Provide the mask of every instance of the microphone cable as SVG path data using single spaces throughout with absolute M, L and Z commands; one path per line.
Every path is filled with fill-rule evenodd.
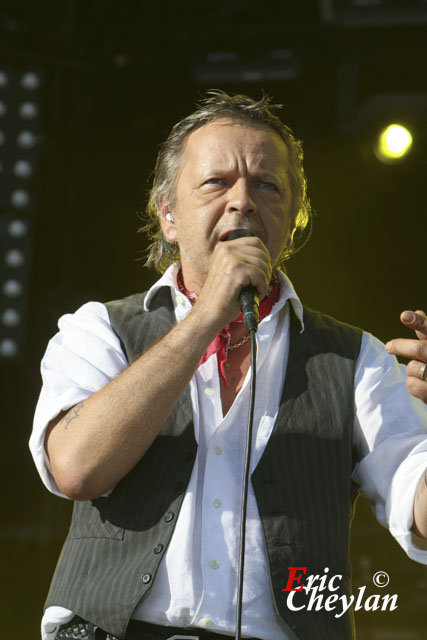
M 257 290 L 251 286 L 247 286 L 239 293 L 239 300 L 243 319 L 251 339 L 251 369 L 250 392 L 248 419 L 246 438 L 243 484 L 240 527 L 240 536 L 236 614 L 236 627 L 235 640 L 241 640 L 242 603 L 243 599 L 244 566 L 245 556 L 246 530 L 247 503 L 248 495 L 252 440 L 256 385 L 256 364 L 257 348 L 256 335 L 259 319 L 259 300 Z M 248 229 L 236 229 L 231 231 L 226 240 L 227 241 L 242 237 L 247 237 L 253 235 Z
M 252 327 L 250 331 L 251 341 L 251 369 L 250 392 L 249 408 L 246 441 L 244 471 L 242 499 L 240 529 L 239 565 L 238 572 L 238 584 L 236 610 L 236 629 L 235 640 L 241 640 L 242 605 L 243 595 L 244 564 L 245 556 L 246 530 L 247 501 L 248 495 L 251 454 L 252 444 L 253 422 L 255 402 L 256 382 L 256 360 L 257 352 L 256 329 Z

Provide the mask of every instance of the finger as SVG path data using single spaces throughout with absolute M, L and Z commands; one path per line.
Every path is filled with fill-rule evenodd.
M 387 351 L 390 353 L 413 359 L 421 362 L 427 362 L 427 341 L 404 339 L 398 338 L 400 339 L 394 339 L 388 342 L 385 346 Z
M 409 377 L 413 377 L 426 382 L 427 380 L 427 368 L 424 363 L 416 360 L 411 360 L 406 367 L 406 372 Z
M 426 315 L 423 311 L 419 310 L 414 312 L 407 310 L 401 313 L 400 319 L 402 323 L 409 328 L 414 329 L 419 339 L 427 339 L 427 319 Z
M 408 377 L 406 382 L 407 388 L 412 395 L 420 399 L 425 403 L 427 403 L 427 382 L 422 382 L 419 378 L 413 377 Z
M 260 246 L 250 246 L 246 243 L 235 244 L 242 240 L 251 240 L 251 238 L 244 238 L 224 243 L 217 243 L 214 252 L 214 258 L 211 264 L 206 284 L 209 289 L 218 289 L 223 290 L 224 295 L 231 300 L 243 288 L 251 285 L 257 289 L 261 300 L 267 293 L 272 274 L 272 267 L 269 253 Z
M 273 269 L 269 252 L 261 242 L 261 246 L 251 246 L 247 244 L 233 244 L 247 238 L 232 240 L 227 245 L 226 250 L 238 261 L 234 263 L 234 268 L 242 273 L 245 273 L 245 278 L 250 278 L 241 286 L 246 286 L 251 285 L 258 289 L 261 299 L 267 292 L 272 277 Z M 251 268 L 250 273 L 247 269 L 247 266 Z
M 259 256 L 266 261 L 271 262 L 270 254 L 267 248 L 259 238 L 254 236 L 249 237 L 245 237 L 232 240 L 225 243 L 218 243 L 217 246 L 218 252 L 223 250 L 232 252 L 239 251 L 249 255 Z

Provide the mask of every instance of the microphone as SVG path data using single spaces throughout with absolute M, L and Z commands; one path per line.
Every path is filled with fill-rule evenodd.
M 243 319 L 249 333 L 252 331 L 256 332 L 258 327 L 259 319 L 259 296 L 257 291 L 253 286 L 244 287 L 239 294 L 239 301 Z M 249 237 L 253 235 L 251 232 L 245 229 L 235 229 L 227 236 L 226 241 L 233 240 L 242 237 Z

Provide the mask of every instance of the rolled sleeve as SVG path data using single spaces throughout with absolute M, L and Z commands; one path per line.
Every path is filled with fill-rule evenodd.
M 111 327 L 106 307 L 101 303 L 89 302 L 72 314 L 63 315 L 58 322 L 59 331 L 50 341 L 41 363 L 41 372 L 43 383 L 35 414 L 32 433 L 29 446 L 38 471 L 45 486 L 54 494 L 64 497 L 58 488 L 53 477 L 44 445 L 47 426 L 62 411 L 66 411 L 104 386 L 124 369 L 128 364 L 117 336 Z
M 415 560 L 427 564 L 427 552 L 411 532 L 413 521 L 413 504 L 417 482 L 427 465 L 427 407 L 418 399 L 412 396 L 407 389 L 405 367 L 399 364 L 394 356 L 387 353 L 383 344 L 371 335 L 364 334 L 355 374 L 355 420 L 354 441 L 359 461 L 352 476 L 364 495 L 369 499 L 379 522 L 389 530 L 409 556 Z

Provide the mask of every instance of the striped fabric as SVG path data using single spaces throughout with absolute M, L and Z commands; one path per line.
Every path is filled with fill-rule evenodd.
M 361 331 L 340 323 L 324 315 L 304 309 L 305 331 L 300 335 L 298 322 L 292 314 L 289 362 L 277 420 L 270 440 L 252 478 L 264 532 L 274 598 L 278 613 L 295 632 L 299 640 L 346 640 L 353 637 L 353 622 L 349 612 L 338 619 L 326 612 L 288 611 L 283 590 L 291 566 L 307 566 L 309 573 L 322 573 L 327 566 L 331 575 L 342 574 L 342 593 L 350 593 L 350 569 L 348 555 L 349 529 L 356 492 L 351 482 L 354 366 L 360 349 Z M 135 606 L 150 588 L 162 557 L 172 535 L 197 452 L 193 429 L 191 403 L 187 390 L 182 396 L 146 455 L 118 485 L 109 496 L 75 504 L 71 527 L 58 563 L 46 604 L 63 606 L 116 636 L 123 637 Z M 150 304 L 150 314 L 143 311 L 144 293 L 106 304 L 112 324 L 130 363 L 170 329 L 175 321 L 169 288 L 163 288 L 156 293 Z

